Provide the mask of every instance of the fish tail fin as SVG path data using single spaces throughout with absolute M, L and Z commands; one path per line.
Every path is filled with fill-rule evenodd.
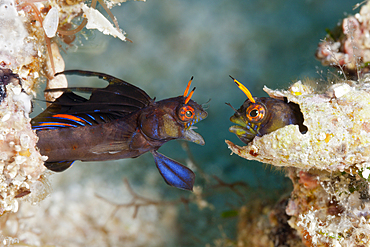
M 56 172 L 60 172 L 64 171 L 70 167 L 71 167 L 74 161 L 62 161 L 60 162 L 45 162 L 44 164 L 46 168 L 52 171 Z
M 194 172 L 187 167 L 155 151 L 151 151 L 154 157 L 157 168 L 167 184 L 175 187 L 181 189 L 188 190 L 192 191 L 195 180 L 195 176 Z

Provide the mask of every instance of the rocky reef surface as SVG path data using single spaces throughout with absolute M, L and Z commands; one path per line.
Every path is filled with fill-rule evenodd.
M 306 133 L 301 133 L 296 125 L 289 125 L 261 137 L 257 137 L 248 145 L 241 147 L 226 141 L 233 153 L 247 159 L 259 161 L 277 166 L 288 167 L 289 178 L 293 181 L 294 189 L 287 204 L 286 213 L 289 217 L 288 223 L 298 232 L 307 246 L 316 245 L 321 243 L 340 244 L 344 246 L 354 246 L 353 243 L 369 243 L 368 234 L 370 227 L 368 219 L 369 211 L 369 185 L 368 181 L 370 169 L 369 159 L 370 137 L 369 121 L 370 115 L 370 93 L 367 89 L 370 84 L 365 81 L 357 82 L 342 81 L 331 86 L 325 93 L 316 93 L 310 88 L 300 82 L 296 82 L 286 91 L 264 89 L 272 97 L 280 98 L 285 97 L 291 102 L 298 104 L 304 117 L 304 124 L 308 129 Z
M 342 35 L 335 41 L 329 33 L 328 39 L 319 44 L 317 56 L 325 64 L 338 68 L 342 75 L 342 79 L 335 78 L 326 90 L 316 90 L 318 82 L 308 80 L 304 82 L 298 81 L 287 90 L 272 90 L 265 87 L 264 91 L 274 98 L 284 98 L 298 105 L 304 117 L 304 124 L 308 130 L 301 134 L 297 125 L 289 125 L 261 137 L 256 137 L 251 143 L 242 147 L 226 141 L 232 152 L 246 159 L 255 160 L 278 167 L 285 167 L 294 187 L 292 193 L 264 215 L 270 216 L 270 221 L 264 221 L 267 229 L 263 235 L 268 235 L 269 239 L 264 246 L 297 246 L 298 239 L 305 246 L 370 246 L 370 162 L 370 81 L 367 73 L 368 33 L 368 18 L 369 2 L 356 15 L 346 18 L 340 27 Z M 279 225 L 280 231 L 273 230 L 279 220 L 284 223 Z M 291 237 L 282 237 L 283 231 Z M 279 207 L 285 210 L 276 211 Z

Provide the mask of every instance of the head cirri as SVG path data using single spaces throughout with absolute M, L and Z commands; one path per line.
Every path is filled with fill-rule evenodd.
M 193 129 L 197 129 L 193 125 L 199 121 L 207 117 L 207 112 L 202 107 L 194 101 L 190 99 L 194 93 L 195 87 L 189 94 L 189 90 L 193 77 L 192 77 L 188 84 L 184 94 L 180 96 L 159 101 L 155 103 L 154 109 L 149 109 L 141 115 L 141 128 L 144 134 L 149 137 L 155 139 L 181 139 L 196 143 L 201 145 L 205 144 L 204 140 L 200 134 L 196 133 Z

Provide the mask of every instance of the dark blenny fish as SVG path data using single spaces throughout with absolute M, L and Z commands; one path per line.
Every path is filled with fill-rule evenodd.
M 195 88 L 188 95 L 191 79 L 184 94 L 184 95 L 159 101 L 151 98 L 141 89 L 122 80 L 106 74 L 95 72 L 75 70 L 61 72 L 67 74 L 76 74 L 88 76 L 96 76 L 109 82 L 107 88 L 91 88 L 87 87 L 52 89 L 46 91 L 63 91 L 62 95 L 43 112 L 32 120 L 32 126 L 37 132 L 39 139 L 37 145 L 42 155 L 49 156 L 45 165 L 48 169 L 58 172 L 63 171 L 71 166 L 75 160 L 88 161 L 95 161 L 112 160 L 137 157 L 149 151 L 153 154 L 156 165 L 167 184 L 181 189 L 192 190 L 194 182 L 195 175 L 190 169 L 175 161 L 157 152 L 162 145 L 170 140 L 179 139 L 187 140 L 201 145 L 205 143 L 202 136 L 192 130 L 192 125 L 205 118 L 207 114 L 200 105 L 190 99 Z M 89 99 L 79 96 L 71 91 L 92 93 Z
M 241 141 L 247 144 L 253 140 L 256 135 L 260 137 L 264 135 L 272 132 L 287 125 L 294 124 L 299 125 L 299 129 L 303 133 L 307 131 L 307 127 L 303 125 L 303 116 L 297 104 L 291 102 L 287 103 L 286 101 L 268 97 L 254 98 L 252 96 L 248 89 L 234 78 L 230 76 L 242 91 L 246 94 L 248 98 L 238 110 L 234 109 L 235 113 L 229 120 L 237 125 L 229 127 L 229 131 L 237 135 Z

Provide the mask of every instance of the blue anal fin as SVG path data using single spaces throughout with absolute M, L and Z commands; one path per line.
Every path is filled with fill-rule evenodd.
M 175 187 L 181 189 L 188 190 L 192 191 L 195 180 L 195 175 L 192 170 L 183 165 L 178 162 L 171 159 L 155 151 L 151 151 L 154 157 L 157 168 L 167 184 Z
M 75 161 L 63 161 L 59 162 L 45 162 L 44 164 L 46 168 L 52 171 L 56 172 L 60 172 L 64 171 L 70 167 L 73 165 L 71 164 Z

